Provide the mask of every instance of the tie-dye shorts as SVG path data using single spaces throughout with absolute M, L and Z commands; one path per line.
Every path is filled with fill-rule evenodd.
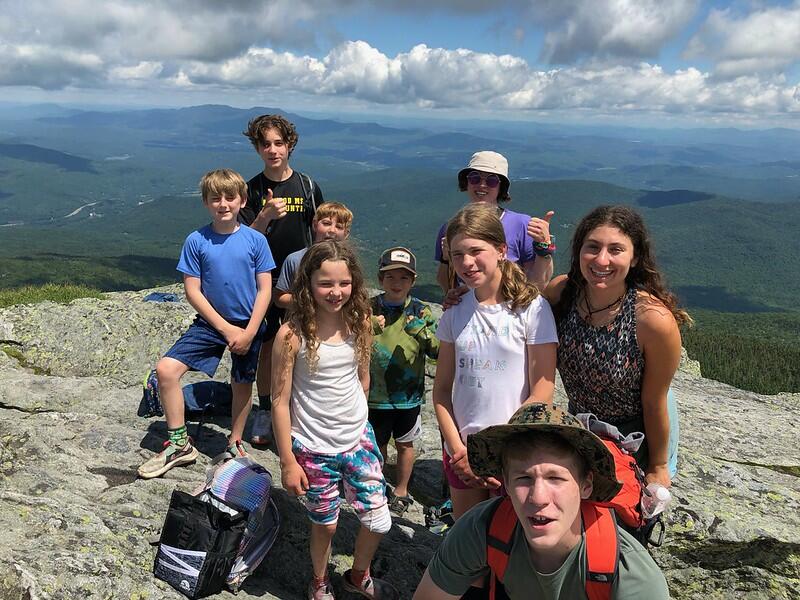
M 377 445 L 372 427 L 367 423 L 357 446 L 351 450 L 336 454 L 322 454 L 311 451 L 293 438 L 292 449 L 298 463 L 303 469 L 308 479 L 309 487 L 305 496 L 305 504 L 310 520 L 316 524 L 331 524 L 338 520 L 340 497 L 338 484 L 342 479 L 346 500 L 357 513 L 364 513 L 380 507 L 387 503 L 385 481 L 382 471 L 383 458 Z

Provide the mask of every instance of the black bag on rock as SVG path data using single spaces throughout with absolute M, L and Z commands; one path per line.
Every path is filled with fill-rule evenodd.
M 161 534 L 153 570 L 154 576 L 167 582 L 180 592 L 190 598 L 200 598 L 222 591 L 237 555 L 249 515 L 247 511 L 241 511 L 215 498 L 210 502 L 175 489 L 172 496 Z

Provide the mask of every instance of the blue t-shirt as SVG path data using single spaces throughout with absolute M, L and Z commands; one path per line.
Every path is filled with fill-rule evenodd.
M 248 321 L 251 317 L 257 291 L 256 274 L 270 271 L 276 267 L 264 234 L 242 225 L 232 234 L 221 234 L 214 232 L 212 226 L 208 225 L 191 233 L 184 242 L 177 270 L 187 275 L 200 278 L 202 294 L 222 317 L 228 321 Z
M 275 286 L 279 290 L 286 292 L 291 291 L 294 278 L 300 263 L 309 248 L 303 248 L 288 255 L 284 261 L 280 271 L 279 277 Z

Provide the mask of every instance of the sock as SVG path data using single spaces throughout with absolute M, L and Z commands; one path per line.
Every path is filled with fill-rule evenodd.
M 175 429 L 168 429 L 169 440 L 172 444 L 176 446 L 181 447 L 185 446 L 188 440 L 188 432 L 185 424 L 180 427 Z
M 363 587 L 364 581 L 368 579 L 369 575 L 369 569 L 365 570 L 358 570 L 354 568 L 350 570 L 350 582 L 354 585 L 358 587 Z
M 328 585 L 329 581 L 328 575 L 327 574 L 322 577 L 313 576 L 313 585 L 314 589 L 318 589 L 324 587 Z
M 271 398 L 270 394 L 262 395 L 259 394 L 258 397 L 259 405 L 260 409 L 268 412 L 271 411 Z

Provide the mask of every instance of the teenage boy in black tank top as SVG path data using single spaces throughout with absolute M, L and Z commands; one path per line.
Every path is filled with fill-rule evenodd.
M 248 201 L 239 214 L 241 221 L 266 235 L 276 266 L 275 273 L 279 273 L 285 258 L 290 254 L 312 244 L 311 224 L 316 207 L 324 201 L 320 188 L 308 176 L 295 171 L 289 165 L 289 158 L 298 141 L 298 137 L 294 125 L 280 115 L 262 115 L 251 120 L 244 134 L 248 137 L 264 163 L 264 170 L 248 181 Z M 260 408 L 255 415 L 251 439 L 252 444 L 269 444 L 271 440 L 270 397 L 272 341 L 280 326 L 285 311 L 271 304 L 266 317 L 267 325 L 260 354 L 257 375 L 257 386 Z

